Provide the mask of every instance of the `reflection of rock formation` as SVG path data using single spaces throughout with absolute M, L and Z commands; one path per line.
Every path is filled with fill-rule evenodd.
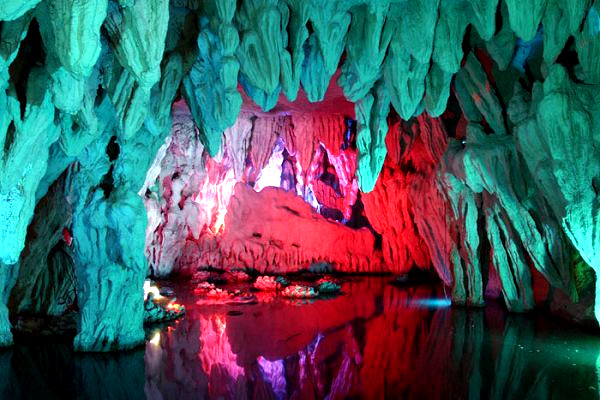
M 507 316 L 504 311 L 492 306 L 482 310 L 451 309 L 439 301 L 440 294 L 428 287 L 402 289 L 381 285 L 381 279 L 344 284 L 343 289 L 349 295 L 301 306 L 266 304 L 241 307 L 242 315 L 227 315 L 224 309 L 196 309 L 188 314 L 189 320 L 180 321 L 173 330 L 161 333 L 159 345 L 148 343 L 146 350 L 146 394 L 150 399 L 192 396 L 232 398 L 340 398 L 357 397 L 373 399 L 386 398 L 458 398 L 529 399 L 548 398 L 550 393 L 587 399 L 596 393 L 588 388 L 597 386 L 596 357 L 598 352 L 592 341 L 577 341 L 570 333 L 555 331 L 553 324 L 531 318 Z M 571 340 L 577 351 L 564 349 L 564 340 Z M 562 348 L 569 354 L 554 354 Z
M 208 384 L 207 377 L 200 364 L 198 356 L 201 346 L 199 339 L 200 329 L 200 320 L 189 318 L 178 321 L 175 330 L 168 328 L 168 333 L 160 333 L 158 343 L 152 341 L 147 343 L 145 353 L 146 376 L 145 391 L 147 398 L 204 398 Z

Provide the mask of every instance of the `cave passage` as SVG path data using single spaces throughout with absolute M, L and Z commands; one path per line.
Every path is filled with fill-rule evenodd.
M 600 329 L 600 0 L 0 0 L 0 398 L 533 398 L 599 398 L 600 374 L 596 340 Z

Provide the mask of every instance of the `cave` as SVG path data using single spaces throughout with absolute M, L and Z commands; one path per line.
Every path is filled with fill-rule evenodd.
M 600 1 L 582 0 L 0 0 L 0 399 L 175 399 L 449 399 L 599 399 L 600 388 L 600 61 Z

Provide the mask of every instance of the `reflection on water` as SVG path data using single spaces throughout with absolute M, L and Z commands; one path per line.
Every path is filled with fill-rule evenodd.
M 427 286 L 400 289 L 386 284 L 385 279 L 370 278 L 343 284 L 344 294 L 334 299 L 292 304 L 277 298 L 259 304 L 238 306 L 197 306 L 190 287 L 175 288 L 188 311 L 185 319 L 150 334 L 145 349 L 119 354 L 74 356 L 69 345 L 58 343 L 20 344 L 7 352 L 0 352 L 0 398 L 196 399 L 211 398 L 322 399 L 360 398 L 455 399 L 540 399 L 551 398 L 598 399 L 600 338 L 542 317 L 510 315 L 493 306 L 478 310 L 450 308 L 441 293 Z

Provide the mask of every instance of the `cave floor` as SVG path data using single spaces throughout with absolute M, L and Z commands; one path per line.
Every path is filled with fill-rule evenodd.
M 17 345 L 0 353 L 0 398 L 185 399 L 220 398 L 358 398 L 457 399 L 461 398 L 534 399 L 548 398 L 597 399 L 600 376 L 600 337 L 572 327 L 561 321 L 538 315 L 508 315 L 498 304 L 475 310 L 450 307 L 441 288 L 428 285 L 397 287 L 389 284 L 390 277 L 360 277 L 342 283 L 342 294 L 331 299 L 291 300 L 265 295 L 254 305 L 198 304 L 192 283 L 161 283 L 171 287 L 187 311 L 185 318 L 166 325 L 148 327 L 146 346 L 132 351 L 109 354 L 74 354 L 68 340 L 16 338 Z

